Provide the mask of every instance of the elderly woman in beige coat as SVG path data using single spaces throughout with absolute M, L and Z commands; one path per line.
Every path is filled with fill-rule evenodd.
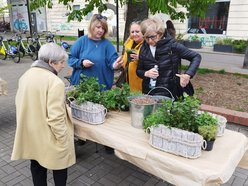
M 68 56 L 66 52 L 59 46 L 54 43 L 49 43 L 42 46 L 39 51 L 39 59 L 32 64 L 31 68 L 26 71 L 19 80 L 19 85 L 16 97 L 16 115 L 17 125 L 13 150 L 11 160 L 27 159 L 31 160 L 31 170 L 33 181 L 35 186 L 47 186 L 47 169 L 53 170 L 54 181 L 56 186 L 62 186 L 66 185 L 67 175 L 67 168 L 75 164 L 74 136 L 73 125 L 67 113 L 65 102 L 65 86 L 62 80 L 57 75 L 64 67 Z

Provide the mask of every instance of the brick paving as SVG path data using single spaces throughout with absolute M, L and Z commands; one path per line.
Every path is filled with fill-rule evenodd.
M 119 159 L 114 155 L 106 154 L 102 145 L 98 145 L 98 153 L 96 153 L 96 147 L 95 143 L 89 141 L 83 146 L 76 145 L 77 163 L 73 166 L 69 168 L 68 175 L 68 186 L 103 186 L 101 185 L 110 186 L 114 185 L 123 186 L 131 185 L 130 186 L 140 185 L 147 186 L 169 186 L 170 184 L 150 174 L 127 162 Z M 0 186 L 27 186 L 32 185 L 31 174 L 29 168 L 29 160 L 14 161 L 10 161 L 10 159 L 13 143 L 16 123 L 15 114 L 15 109 L 14 100 L 17 88 L 17 83 L 20 76 L 28 69 L 32 62 L 28 57 L 25 57 L 18 65 L 10 61 L 4 61 L 0 60 L 0 77 L 8 82 L 8 96 L 0 96 L 0 177 Z M 222 185 L 225 186 L 239 186 L 248 185 L 248 170 L 237 168 L 228 182 Z M 234 130 L 239 131 L 247 135 L 248 133 L 248 128 L 245 126 L 240 126 L 232 124 L 228 124 L 228 128 Z M 52 174 L 49 170 L 48 178 L 49 186 L 54 186 L 53 181 Z M 60 76 L 61 78 L 67 73 L 68 69 L 67 67 Z

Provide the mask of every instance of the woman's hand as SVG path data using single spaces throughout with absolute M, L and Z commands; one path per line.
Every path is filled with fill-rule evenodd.
M 119 56 L 113 65 L 113 69 L 119 69 L 122 65 L 124 63 L 123 58 L 123 56 Z
M 85 68 L 88 68 L 94 65 L 94 63 L 89 60 L 85 59 L 87 60 L 83 60 L 82 62 L 82 66 Z
M 147 77 L 154 79 L 156 79 L 159 75 L 158 71 L 154 68 L 151 69 L 145 72 L 144 76 Z
M 138 60 L 138 56 L 140 55 L 133 53 L 131 53 L 130 56 L 132 59 L 132 60 L 136 60 L 137 61 Z
M 180 83 L 181 87 L 186 87 L 189 82 L 190 78 L 190 75 L 186 74 L 176 74 L 176 76 L 180 78 Z

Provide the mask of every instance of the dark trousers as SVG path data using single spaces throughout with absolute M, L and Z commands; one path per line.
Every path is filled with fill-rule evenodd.
M 31 165 L 30 167 L 33 181 L 34 185 L 35 186 L 47 186 L 47 169 L 41 166 L 37 161 L 33 160 L 31 160 Z M 58 170 L 53 170 L 53 176 L 55 184 L 55 186 L 66 186 L 67 176 L 67 167 L 66 169 Z

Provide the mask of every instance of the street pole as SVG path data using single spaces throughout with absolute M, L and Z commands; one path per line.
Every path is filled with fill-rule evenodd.
M 118 0 L 116 0 L 116 26 L 117 26 L 116 30 L 117 44 L 117 52 L 119 52 L 119 11 Z
M 31 21 L 31 19 L 30 15 L 31 17 L 30 11 L 29 0 L 27 0 L 27 4 L 28 18 L 29 22 L 30 36 L 34 35 L 33 34 Z

